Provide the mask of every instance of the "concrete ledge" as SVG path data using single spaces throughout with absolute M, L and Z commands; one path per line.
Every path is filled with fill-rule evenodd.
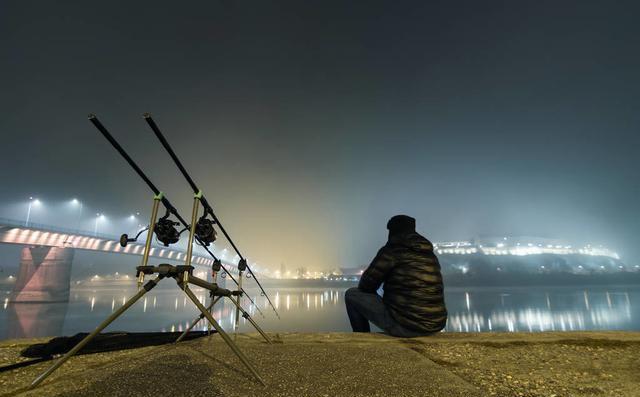
M 246 370 L 218 336 L 172 345 L 75 357 L 59 369 L 36 390 L 24 391 L 30 381 L 51 363 L 44 363 L 0 374 L 0 396 L 53 396 L 315 396 L 527 396 L 640 396 L 640 332 L 569 332 L 527 334 L 523 333 L 441 334 L 425 338 L 397 339 L 379 334 L 323 333 L 305 334 L 294 333 L 273 335 L 277 342 L 274 346 L 263 343 L 256 334 L 238 335 L 238 344 L 265 379 L 268 387 L 263 387 L 253 380 Z M 0 363 L 16 362 L 20 348 L 35 341 L 15 340 L 0 343 Z

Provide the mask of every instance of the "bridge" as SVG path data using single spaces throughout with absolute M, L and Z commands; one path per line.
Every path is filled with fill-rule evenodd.
M 69 296 L 71 269 L 75 250 L 82 250 L 125 255 L 143 255 L 144 244 L 130 243 L 124 248 L 119 243 L 119 236 L 100 234 L 95 233 L 91 235 L 85 230 L 72 229 L 50 225 L 34 223 L 27 224 L 13 219 L 0 218 L 0 244 L 15 244 L 24 246 L 21 255 L 19 273 L 9 301 L 16 302 L 44 302 L 67 301 Z M 184 250 L 161 246 L 154 242 L 150 251 L 150 257 L 174 261 L 185 261 L 186 255 Z M 209 255 L 205 256 L 196 253 L 192 257 L 192 266 L 205 268 L 213 265 L 213 260 Z M 236 270 L 236 265 L 226 261 L 222 261 L 230 271 Z

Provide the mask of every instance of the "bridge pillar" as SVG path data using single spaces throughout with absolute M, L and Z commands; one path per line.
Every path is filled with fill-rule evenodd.
M 10 297 L 10 302 L 66 302 L 69 298 L 71 267 L 74 254 L 74 248 L 64 247 L 38 246 L 29 246 L 22 249 L 21 260 L 17 279 Z

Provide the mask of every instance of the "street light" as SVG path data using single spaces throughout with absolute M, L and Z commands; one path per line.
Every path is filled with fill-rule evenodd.
M 25 227 L 27 227 L 29 223 L 31 213 L 32 205 L 36 205 L 37 206 L 41 204 L 41 202 L 37 199 L 32 198 L 34 197 L 29 197 L 29 201 L 26 218 L 25 225 Z
M 98 225 L 99 221 L 105 219 L 105 216 L 99 213 L 96 214 L 95 223 L 94 234 L 97 238 L 98 232 Z
M 83 203 L 76 198 L 74 198 L 71 200 L 71 204 L 78 207 L 79 208 L 78 215 L 76 223 L 76 230 L 79 230 L 80 228 L 81 215 L 82 213 L 83 207 Z
M 136 212 L 138 211 L 134 212 L 133 212 L 126 218 L 128 222 L 135 224 L 138 224 L 139 229 L 140 228 L 143 226 L 139 224 L 139 220 L 140 212 Z

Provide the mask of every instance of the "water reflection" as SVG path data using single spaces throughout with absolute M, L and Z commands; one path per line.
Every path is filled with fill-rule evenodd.
M 492 297 L 496 292 L 489 290 L 481 290 L 474 292 L 464 291 L 464 310 L 459 310 L 460 304 L 456 305 L 455 293 L 448 296 L 449 318 L 445 331 L 462 332 L 477 332 L 490 331 L 525 332 L 623 329 L 632 330 L 640 329 L 640 316 L 636 305 L 635 314 L 632 308 L 632 300 L 639 304 L 640 296 L 637 288 L 630 287 L 620 291 L 598 290 L 592 291 L 569 288 L 557 288 L 541 295 L 527 289 L 517 289 L 510 293 L 499 293 L 499 304 L 494 304 Z
M 9 303 L 5 299 L 4 309 L 6 317 L 5 323 L 7 327 L 2 339 L 9 339 L 30 337 L 39 337 L 55 335 L 61 335 L 68 306 L 68 303 Z
M 640 330 L 640 287 L 620 286 L 603 288 L 552 288 L 544 290 L 537 288 L 504 288 L 448 289 L 446 299 L 449 315 L 445 332 L 483 332 L 487 331 L 524 332 L 620 329 L 618 330 Z M 21 337 L 66 335 L 89 331 L 125 302 L 136 290 L 134 285 L 116 288 L 74 289 L 70 304 L 11 304 L 5 299 L 0 315 L 0 324 L 7 324 L 0 328 L 0 339 Z M 350 330 L 342 299 L 345 288 L 329 288 L 284 288 L 272 290 L 273 301 L 281 316 L 281 321 L 271 315 L 267 300 L 256 291 L 247 290 L 249 297 L 259 304 L 264 317 L 244 297 L 242 305 L 266 331 L 321 332 Z M 113 324 L 107 330 L 150 331 L 183 331 L 199 315 L 198 311 L 179 289 L 171 288 L 158 288 L 142 299 Z M 215 305 L 213 315 L 226 330 L 232 330 L 235 318 L 235 307 L 225 299 Z M 194 290 L 198 299 L 206 306 L 210 301 L 205 290 Z M 251 331 L 251 325 L 246 319 L 240 318 L 240 332 Z M 194 329 L 205 330 L 210 326 L 202 319 Z

